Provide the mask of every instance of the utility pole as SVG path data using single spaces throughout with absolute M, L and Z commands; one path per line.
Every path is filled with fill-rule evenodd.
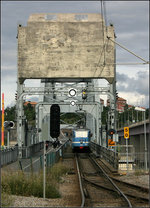
M 138 111 L 136 112 L 141 111 L 144 113 L 144 146 L 145 160 L 145 169 L 147 172 L 147 144 L 146 131 L 146 115 L 145 117 L 146 113 L 146 110 L 144 109 L 140 109 L 137 107 L 134 109 Z
M 146 115 L 146 111 L 147 110 L 143 111 L 144 115 L 144 134 L 145 148 L 145 169 L 147 172 L 147 145 L 146 132 L 146 118 L 145 113 Z
M 46 143 L 44 139 L 44 148 L 43 161 L 43 197 L 45 200 L 45 196 L 46 184 Z

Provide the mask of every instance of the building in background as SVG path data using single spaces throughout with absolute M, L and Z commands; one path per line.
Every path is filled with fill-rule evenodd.
M 36 102 L 26 101 L 25 103 L 24 101 L 24 106 L 28 106 L 26 105 L 31 104 L 32 107 L 36 107 L 34 106 L 38 103 Z
M 128 102 L 124 99 L 120 97 L 117 97 L 116 102 L 116 110 L 120 113 L 124 112 L 124 108 L 127 103 Z M 107 100 L 107 106 L 111 105 L 110 104 L 110 100 L 108 98 Z
M 124 112 L 124 108 L 127 103 L 126 100 L 120 97 L 118 97 L 116 101 L 116 107 L 117 111 L 121 113 Z

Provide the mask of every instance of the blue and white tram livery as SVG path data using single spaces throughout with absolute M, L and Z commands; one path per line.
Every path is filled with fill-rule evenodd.
M 86 129 L 75 129 L 77 130 L 73 130 L 72 145 L 72 150 L 74 151 L 78 149 L 83 150 L 81 149 L 85 149 L 89 150 L 89 149 L 91 134 L 90 130 Z

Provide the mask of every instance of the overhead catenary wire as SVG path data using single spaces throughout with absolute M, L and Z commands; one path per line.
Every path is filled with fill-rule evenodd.
M 142 63 L 108 63 L 105 65 L 145 65 L 150 63 L 148 62 L 144 63 L 146 62 Z M 100 65 L 98 66 L 102 66 L 104 65 Z

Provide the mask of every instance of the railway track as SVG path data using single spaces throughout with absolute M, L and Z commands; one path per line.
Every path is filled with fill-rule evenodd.
M 81 207 L 109 207 L 107 206 L 116 207 L 133 207 L 128 199 L 123 193 L 114 183 L 101 167 L 98 164 L 94 159 L 87 154 L 76 154 L 76 161 L 78 169 L 79 180 L 82 198 L 82 202 Z
M 142 186 L 132 184 L 118 179 L 116 175 L 114 176 L 112 173 L 100 159 L 97 160 L 97 161 L 100 166 L 106 171 L 109 176 L 115 183 L 123 192 L 126 196 L 130 199 L 132 206 L 137 207 L 149 207 L 149 190 L 148 188 L 140 187 Z

